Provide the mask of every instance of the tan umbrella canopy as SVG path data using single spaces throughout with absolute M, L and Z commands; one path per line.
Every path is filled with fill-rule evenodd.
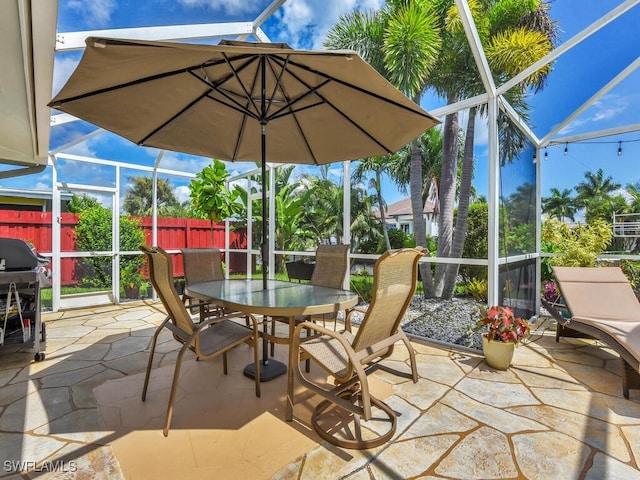
M 204 45 L 88 37 L 84 56 L 63 89 L 52 99 L 49 106 L 88 121 L 141 145 L 234 161 L 322 164 L 396 152 L 438 121 L 401 93 L 353 51 L 297 51 L 285 45 L 242 42 L 224 42 L 218 45 Z M 262 131 L 266 136 L 264 149 L 260 139 Z
M 88 121 L 141 145 L 234 161 L 261 161 L 264 176 L 266 162 L 309 164 L 322 164 L 393 153 L 439 122 L 400 92 L 353 51 L 294 51 L 288 45 L 224 41 L 217 45 L 158 42 L 89 37 L 82 59 L 64 87 L 50 102 L 49 106 Z M 262 259 L 266 266 L 266 189 L 263 187 L 263 218 Z

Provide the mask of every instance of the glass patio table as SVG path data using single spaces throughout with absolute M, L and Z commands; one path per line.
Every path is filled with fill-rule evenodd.
M 263 360 L 260 370 L 260 381 L 267 381 L 285 373 L 287 368 L 282 362 L 268 359 L 267 342 L 271 341 L 275 343 L 288 345 L 293 337 L 296 316 L 323 314 L 335 314 L 356 305 L 358 301 L 358 295 L 352 291 L 298 283 L 274 280 L 268 280 L 265 289 L 262 280 L 219 280 L 192 284 L 185 288 L 185 293 L 202 301 L 213 302 L 228 309 L 254 315 L 289 317 L 289 333 L 287 337 L 268 334 L 266 317 L 263 322 Z M 244 369 L 244 374 L 253 378 L 255 365 L 251 364 Z

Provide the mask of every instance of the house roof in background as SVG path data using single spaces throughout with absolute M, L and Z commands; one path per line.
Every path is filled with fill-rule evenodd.
M 403 216 L 408 215 L 412 215 L 411 201 L 410 197 L 407 197 L 395 202 L 388 205 L 385 214 L 387 218 Z M 424 206 L 423 212 L 427 215 L 430 215 L 434 213 L 434 206 L 433 202 L 427 201 Z M 376 210 L 374 213 L 376 217 L 380 218 L 379 210 Z

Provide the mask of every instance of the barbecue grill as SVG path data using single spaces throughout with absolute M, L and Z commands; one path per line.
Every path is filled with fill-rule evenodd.
M 4 311 L 0 323 L 0 328 L 3 328 L 3 343 L 32 342 L 35 350 L 35 360 L 40 361 L 45 358 L 44 349 L 44 343 L 46 339 L 45 325 L 41 322 L 40 293 L 40 287 L 50 286 L 44 267 L 49 264 L 49 259 L 40 255 L 23 240 L 12 238 L 0 238 L 0 300 L 8 300 L 3 303 Z M 19 323 L 18 332 L 8 330 L 12 323 L 7 321 L 8 317 L 14 316 L 13 309 L 20 312 L 22 316 Z M 25 338 L 23 324 L 28 326 L 29 335 Z M 15 305 L 16 300 L 20 305 Z

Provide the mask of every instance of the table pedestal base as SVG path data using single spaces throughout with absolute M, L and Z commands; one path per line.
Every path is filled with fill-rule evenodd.
M 286 373 L 288 367 L 283 363 L 273 359 L 266 362 L 266 365 L 263 361 L 260 366 L 260 382 L 266 382 L 274 379 Z M 244 375 L 251 378 L 255 378 L 255 367 L 253 363 L 246 366 L 243 371 Z

